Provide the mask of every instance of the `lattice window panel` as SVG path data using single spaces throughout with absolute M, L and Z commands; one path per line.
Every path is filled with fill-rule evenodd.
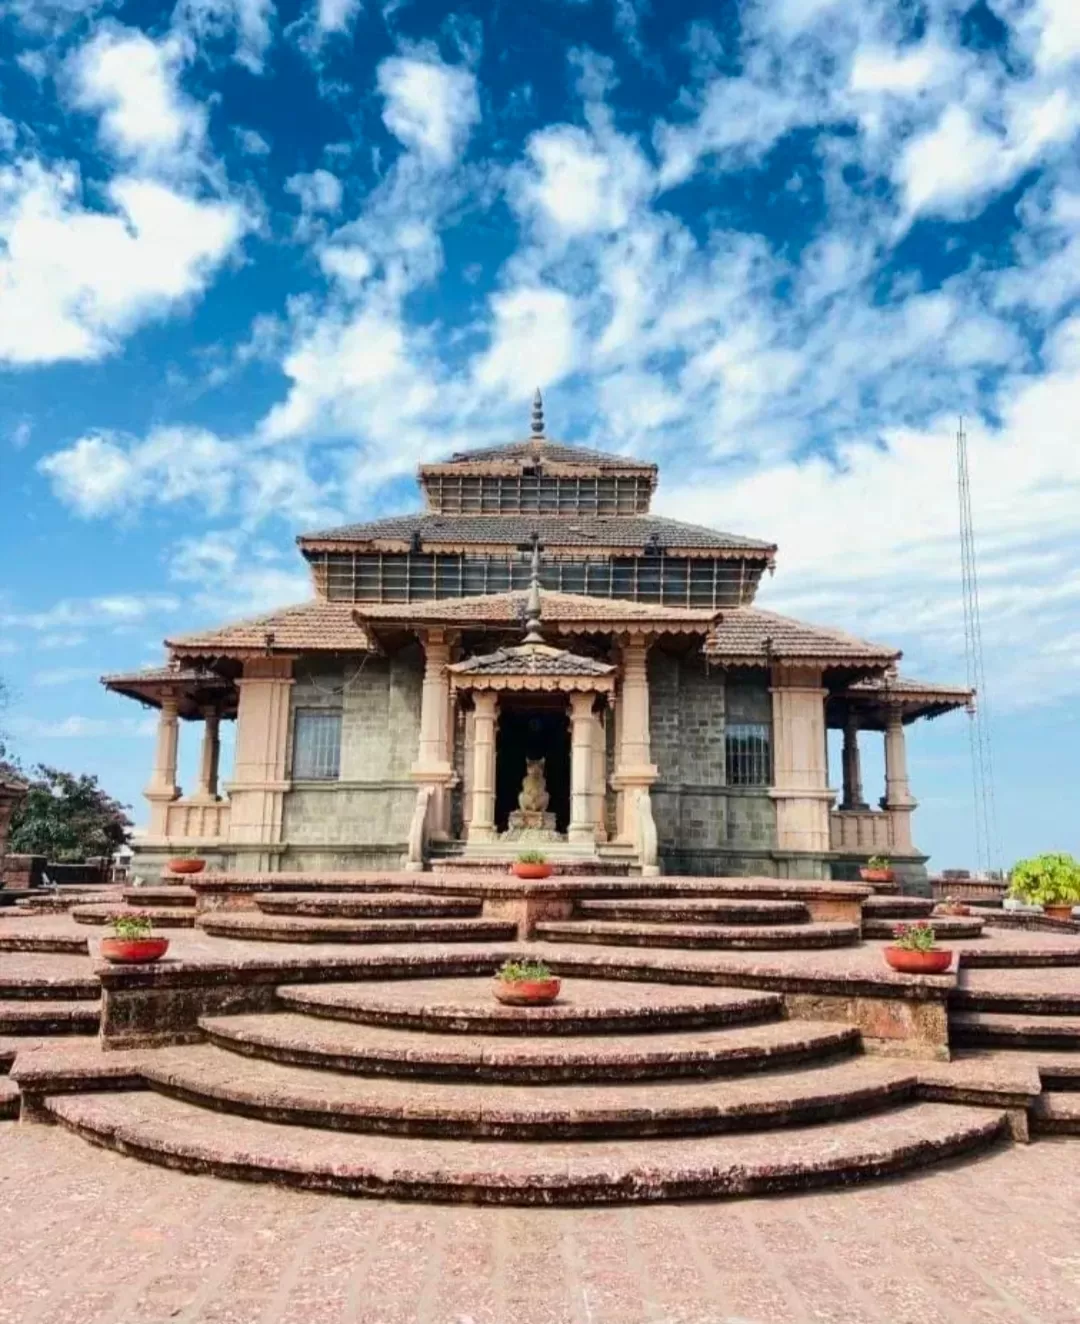
M 297 709 L 294 720 L 293 765 L 292 775 L 295 780 L 335 780 L 339 777 L 342 722 L 341 712 L 312 709 Z
M 771 727 L 766 723 L 728 724 L 725 731 L 726 779 L 728 786 L 767 786 L 771 784 Z

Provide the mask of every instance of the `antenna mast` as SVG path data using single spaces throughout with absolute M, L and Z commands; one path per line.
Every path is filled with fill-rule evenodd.
M 984 667 L 977 568 L 968 459 L 967 437 L 962 416 L 959 421 L 956 442 L 958 494 L 959 499 L 962 589 L 967 685 L 976 692 L 976 705 L 969 715 L 969 736 L 972 771 L 976 858 L 979 870 L 989 871 L 1001 867 L 1001 848 L 997 824 L 990 725 L 990 708 Z

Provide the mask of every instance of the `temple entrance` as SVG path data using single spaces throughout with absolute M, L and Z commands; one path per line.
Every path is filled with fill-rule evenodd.
M 510 813 L 518 807 L 518 798 L 526 771 L 526 759 L 545 759 L 544 774 L 550 798 L 548 810 L 556 815 L 556 831 L 566 833 L 570 815 L 570 738 L 569 717 L 562 699 L 546 706 L 534 696 L 521 695 L 522 703 L 518 704 L 515 696 L 503 695 L 500 707 L 496 756 L 496 791 L 495 822 L 498 833 L 506 831 Z

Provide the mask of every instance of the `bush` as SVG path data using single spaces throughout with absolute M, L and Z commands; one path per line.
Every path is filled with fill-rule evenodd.
M 891 863 L 889 858 L 881 855 L 872 855 L 869 860 L 866 867 L 870 870 L 877 871 L 889 871 L 891 868 Z
M 535 850 L 527 850 L 520 852 L 517 856 L 517 863 L 530 864 L 542 865 L 547 863 L 546 857 L 542 852 Z
M 497 978 L 509 983 L 541 981 L 547 980 L 552 977 L 550 969 L 543 960 L 532 958 L 524 958 L 517 960 L 507 959 L 497 973 Z
M 1029 904 L 1046 905 L 1063 905 L 1080 903 L 1080 863 L 1072 855 L 1065 853 L 1047 853 L 1016 863 L 1010 874 L 1010 895 Z
M 894 927 L 894 946 L 903 950 L 924 953 L 936 950 L 936 940 L 934 930 L 931 924 L 925 921 L 920 921 L 906 924 L 900 924 Z
M 111 915 L 109 919 L 115 937 L 125 941 L 138 941 L 150 938 L 152 931 L 152 922 L 149 916 L 143 912 L 121 912 Z

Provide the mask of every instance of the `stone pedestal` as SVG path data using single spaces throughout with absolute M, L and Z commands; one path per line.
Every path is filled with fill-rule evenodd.
M 508 818 L 508 826 L 506 832 L 501 835 L 501 840 L 512 841 L 557 841 L 561 839 L 556 829 L 556 817 L 554 813 L 543 811 L 527 811 L 518 809 L 511 812 Z

